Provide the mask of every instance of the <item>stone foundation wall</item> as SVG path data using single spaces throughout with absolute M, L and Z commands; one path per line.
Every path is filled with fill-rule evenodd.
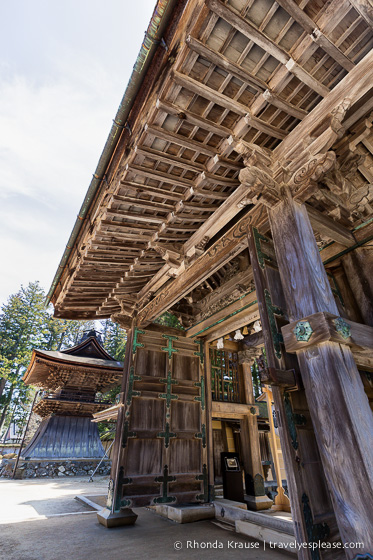
M 18 479 L 51 477 L 49 478 L 80 476 L 90 476 L 96 468 L 100 460 L 90 459 L 64 459 L 55 460 L 42 459 L 24 460 L 20 459 L 17 469 L 15 478 Z M 0 463 L 0 477 L 11 478 L 16 459 L 11 459 L 3 459 Z M 105 459 L 101 464 L 95 475 L 110 475 L 111 461 Z

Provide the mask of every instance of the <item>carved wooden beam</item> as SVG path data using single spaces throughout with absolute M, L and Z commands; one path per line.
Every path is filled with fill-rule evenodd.
M 249 212 L 233 227 L 225 234 L 209 249 L 200 257 L 184 272 L 169 285 L 164 288 L 152 301 L 139 311 L 138 318 L 139 324 L 146 324 L 150 322 L 186 295 L 202 281 L 239 253 L 246 244 L 246 230 L 252 218 Z

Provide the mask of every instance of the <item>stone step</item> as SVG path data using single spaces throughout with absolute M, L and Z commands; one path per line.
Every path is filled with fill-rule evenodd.
M 294 536 L 294 526 L 292 521 L 287 519 L 283 519 L 278 516 L 271 515 L 267 513 L 256 512 L 245 509 L 245 504 L 233 502 L 229 505 L 230 500 L 214 500 L 215 510 L 215 517 L 219 520 L 234 525 L 238 521 L 243 521 L 253 523 L 260 526 L 282 532 L 289 535 Z
M 250 538 L 268 543 L 273 548 L 282 550 L 297 555 L 297 545 L 295 537 L 283 532 L 268 528 L 258 524 L 246 521 L 237 520 L 235 523 L 236 532 L 243 534 Z
M 169 505 L 162 505 L 150 506 L 150 508 L 154 509 L 156 513 L 173 521 L 181 524 L 193 522 L 205 519 L 210 519 L 215 517 L 215 509 L 213 504 L 194 504 L 192 505 L 177 505 L 173 506 Z
M 251 538 L 276 544 L 276 548 L 285 550 L 291 553 L 297 553 L 295 535 L 293 522 L 287 519 L 283 519 L 276 515 L 247 510 L 245 504 L 224 500 L 214 500 L 215 510 L 215 517 L 217 521 L 225 524 L 229 524 L 234 527 L 236 532 L 241 533 Z

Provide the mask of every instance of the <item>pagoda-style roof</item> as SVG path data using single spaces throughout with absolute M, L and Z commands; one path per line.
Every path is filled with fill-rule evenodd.
M 83 338 L 79 344 L 69 349 L 61 351 L 33 350 L 32 358 L 23 379 L 25 383 L 41 387 L 55 389 L 65 385 L 85 387 L 100 391 L 118 382 L 122 378 L 123 363 L 114 360 L 104 349 L 94 334 Z

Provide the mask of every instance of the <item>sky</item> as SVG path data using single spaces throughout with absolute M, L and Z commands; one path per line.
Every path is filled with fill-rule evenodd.
M 22 286 L 37 279 L 47 292 L 51 284 L 103 148 L 128 81 L 157 0 L 66 0 L 59 2 L 48 0 L 17 0 L 2 3 L 0 12 L 2 24 L 0 42 L 0 306 Z

